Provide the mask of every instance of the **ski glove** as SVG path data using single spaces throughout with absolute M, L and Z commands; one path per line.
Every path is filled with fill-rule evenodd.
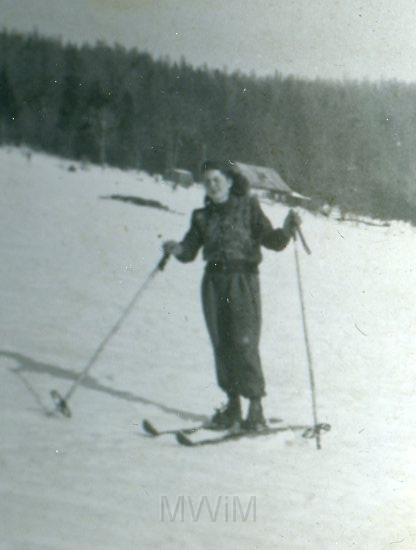
M 163 252 L 166 255 L 172 255 L 177 256 L 181 254 L 183 250 L 183 248 L 181 244 L 175 241 L 171 240 L 167 241 L 165 241 L 162 246 Z
M 292 237 L 294 236 L 297 227 L 301 225 L 301 219 L 299 215 L 295 211 L 291 209 L 287 215 L 283 225 L 283 230 L 287 236 Z

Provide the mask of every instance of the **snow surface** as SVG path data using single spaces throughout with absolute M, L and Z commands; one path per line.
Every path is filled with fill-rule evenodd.
M 141 433 L 140 422 L 146 417 L 162 428 L 196 424 L 224 400 L 215 382 L 212 355 L 198 297 L 203 260 L 186 265 L 172 260 L 163 274 L 158 274 L 72 398 L 73 419 L 46 415 L 52 406 L 48 392 L 54 387 L 64 394 L 160 258 L 163 238 L 181 238 L 188 227 L 191 210 L 203 202 L 201 188 L 173 190 L 164 182 L 139 172 L 84 166 L 36 152 L 30 159 L 17 149 L 0 150 L 1 175 L 0 228 L 0 408 L 0 549 L 135 549 L 139 548 L 234 549 L 365 549 L 416 548 L 415 411 L 414 341 L 416 290 L 414 255 L 415 229 L 397 221 L 387 228 L 341 223 L 302 212 L 304 233 L 314 254 L 309 257 L 300 250 L 303 282 L 318 394 L 319 420 L 332 423 L 332 432 L 323 436 L 323 450 L 317 451 L 312 441 L 291 433 L 193 449 L 178 446 L 171 435 L 152 440 Z M 292 244 L 278 255 L 265 250 L 261 277 L 264 320 L 261 349 L 267 383 L 266 414 L 294 424 L 311 423 L 311 405 Z M 205 510 L 194 522 L 187 507 L 183 521 L 161 518 L 162 498 L 166 497 L 172 508 L 182 495 L 196 507 L 204 496 L 213 504 L 238 497 L 243 506 L 256 497 L 256 518 L 232 521 L 221 512 L 214 523 Z M 111 194 L 133 195 L 160 201 L 174 213 L 103 198 Z M 275 225 L 281 224 L 287 211 L 282 205 L 263 205 Z

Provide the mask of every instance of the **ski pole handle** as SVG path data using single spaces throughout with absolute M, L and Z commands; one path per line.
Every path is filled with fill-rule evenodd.
M 297 231 L 305 251 L 309 256 L 311 253 L 311 251 L 308 245 L 307 244 L 303 234 L 299 225 L 296 225 L 295 234 L 295 236 Z
M 156 270 L 163 271 L 170 257 L 170 255 L 169 253 L 165 253 L 157 265 Z

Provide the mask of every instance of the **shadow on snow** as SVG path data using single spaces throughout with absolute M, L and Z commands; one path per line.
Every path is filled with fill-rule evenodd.
M 17 367 L 11 370 L 20 378 L 39 406 L 43 411 L 47 412 L 46 408 L 39 396 L 23 375 L 26 372 L 49 375 L 57 379 L 66 380 L 73 382 L 77 379 L 80 373 L 54 365 L 37 361 L 20 353 L 6 350 L 0 350 L 0 358 L 2 357 L 16 361 Z M 81 384 L 83 387 L 91 390 L 101 392 L 116 398 L 131 402 L 154 406 L 165 413 L 174 415 L 186 420 L 198 421 L 202 421 L 206 420 L 206 416 L 168 406 L 144 397 L 134 394 L 129 391 L 118 390 L 105 385 L 88 375 L 83 380 Z

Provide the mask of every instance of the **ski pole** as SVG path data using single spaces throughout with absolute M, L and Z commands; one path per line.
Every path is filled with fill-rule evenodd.
M 75 380 L 65 395 L 62 397 L 56 389 L 51 390 L 50 394 L 55 404 L 56 410 L 69 418 L 72 414 L 68 404 L 69 400 L 95 363 L 109 341 L 120 328 L 124 320 L 130 312 L 138 299 L 143 293 L 157 273 L 164 270 L 169 258 L 170 254 L 164 254 L 161 259 L 135 294 L 130 302 L 116 323 L 111 329 L 97 348 L 85 367 Z
M 298 288 L 301 308 L 303 331 L 308 367 L 309 378 L 311 393 L 313 420 L 313 427 L 309 430 L 308 437 L 315 437 L 317 449 L 321 449 L 321 439 L 320 434 L 321 430 L 328 431 L 331 427 L 327 424 L 319 424 L 317 416 L 316 387 L 314 374 L 312 357 L 309 340 L 306 318 L 306 314 L 302 281 L 297 243 L 297 234 L 298 234 L 305 249 L 308 254 L 312 254 L 304 238 L 299 226 L 297 225 L 293 235 L 294 241 L 294 250 L 297 276 Z
M 301 229 L 299 225 L 297 225 L 295 231 L 295 233 L 297 232 L 299 236 L 305 251 L 309 256 L 311 253 L 311 251 L 308 245 L 307 244 Z M 295 241 L 296 239 L 296 234 L 295 235 Z
M 299 235 L 301 242 L 306 253 L 309 255 L 311 254 L 311 251 L 309 247 L 306 242 L 306 240 L 299 224 L 296 220 L 294 226 L 292 229 L 292 235 L 295 241 L 296 241 L 296 233 Z M 289 214 L 291 214 L 295 221 L 297 215 L 295 210 L 294 209 L 290 209 Z

